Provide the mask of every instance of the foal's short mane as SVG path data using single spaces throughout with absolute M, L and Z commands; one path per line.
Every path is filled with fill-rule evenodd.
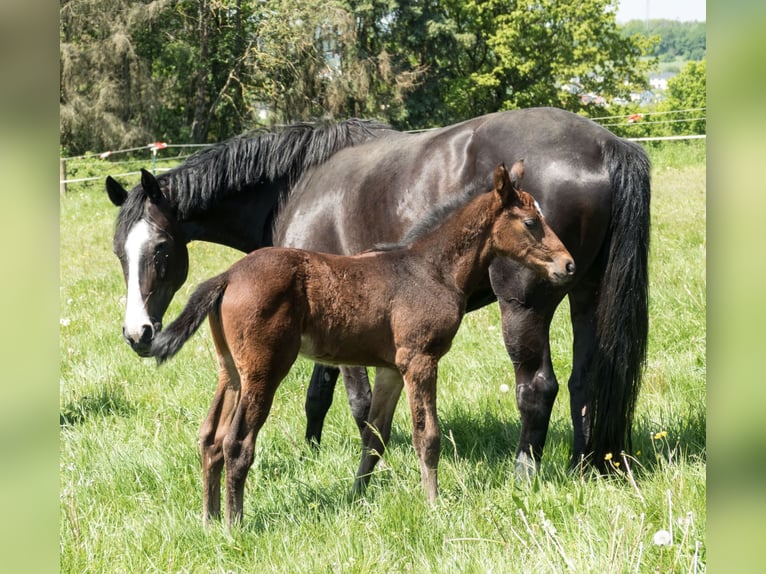
M 253 184 L 280 181 L 286 184 L 285 189 L 290 189 L 304 171 L 325 161 L 339 150 L 385 134 L 391 127 L 374 121 L 354 118 L 338 123 L 299 123 L 283 127 L 275 131 L 255 131 L 240 135 L 197 152 L 181 165 L 157 177 L 170 202 L 177 208 L 179 219 L 184 219 L 192 214 L 209 209 L 225 197 L 238 193 L 244 188 Z
M 402 248 L 408 245 L 437 228 L 454 212 L 482 193 L 488 191 L 490 185 L 486 182 L 474 181 L 457 194 L 450 196 L 444 201 L 433 206 L 426 215 L 407 232 L 400 242 L 379 244 L 375 245 L 373 251 L 390 251 Z

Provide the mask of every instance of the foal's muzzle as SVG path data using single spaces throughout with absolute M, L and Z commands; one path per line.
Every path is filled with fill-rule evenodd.
M 563 259 L 551 268 L 550 273 L 550 278 L 553 283 L 557 285 L 562 285 L 571 281 L 576 271 L 576 267 L 574 261 L 571 257 L 563 258 Z

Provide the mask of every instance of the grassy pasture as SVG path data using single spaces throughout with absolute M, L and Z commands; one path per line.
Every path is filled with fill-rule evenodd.
M 245 496 L 244 527 L 230 535 L 217 526 L 205 532 L 201 524 L 201 486 L 196 433 L 212 397 L 216 379 L 214 356 L 206 325 L 172 361 L 158 370 L 152 361 L 138 359 L 121 339 L 123 279 L 110 245 L 116 212 L 101 187 L 75 188 L 60 200 L 60 564 L 62 572 L 657 572 L 705 572 L 706 559 L 706 419 L 705 144 L 673 142 L 650 150 L 653 160 L 653 220 L 649 357 L 634 430 L 634 451 L 620 464 L 624 474 L 610 479 L 567 474 L 571 430 L 566 383 L 571 363 L 567 304 L 560 307 L 551 330 L 554 366 L 561 385 L 540 475 L 531 486 L 514 481 L 512 459 L 519 428 L 513 392 L 501 393 L 501 382 L 513 387 L 512 369 L 503 344 L 496 304 L 466 317 L 452 350 L 440 365 L 439 412 L 443 435 L 440 469 L 441 500 L 430 509 L 421 491 L 407 407 L 398 408 L 390 447 L 364 498 L 352 501 L 348 495 L 359 457 L 360 441 L 340 387 L 325 424 L 322 448 L 317 453 L 305 445 L 303 405 L 311 364 L 300 359 L 279 390 L 269 419 L 259 438 Z M 167 313 L 174 318 L 198 282 L 223 269 L 240 254 L 211 244 L 190 245 L 191 275 Z M 672 533 L 670 545 L 656 546 L 652 539 L 659 529 Z

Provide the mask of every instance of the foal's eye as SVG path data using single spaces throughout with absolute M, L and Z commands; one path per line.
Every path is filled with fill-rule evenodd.
M 527 229 L 534 229 L 538 226 L 539 222 L 538 219 L 533 218 L 529 218 L 524 220 L 524 224 Z

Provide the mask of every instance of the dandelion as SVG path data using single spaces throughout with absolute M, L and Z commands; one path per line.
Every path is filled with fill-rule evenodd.
M 610 452 L 606 454 L 604 458 L 605 461 L 609 461 L 612 460 L 613 456 L 614 455 Z
M 508 393 L 509 391 L 509 386 L 506 384 L 504 383 L 500 385 L 499 389 L 501 393 Z
M 667 530 L 661 529 L 654 534 L 653 538 L 653 542 L 655 545 L 660 547 L 660 572 L 662 572 L 663 553 L 664 547 L 670 545 L 672 536 Z
M 659 431 L 653 435 L 653 439 L 655 440 L 659 440 L 663 438 L 667 437 L 668 434 L 667 431 Z
M 658 546 L 665 546 L 669 545 L 671 541 L 671 535 L 667 530 L 661 529 L 654 534 L 653 539 L 653 543 Z

